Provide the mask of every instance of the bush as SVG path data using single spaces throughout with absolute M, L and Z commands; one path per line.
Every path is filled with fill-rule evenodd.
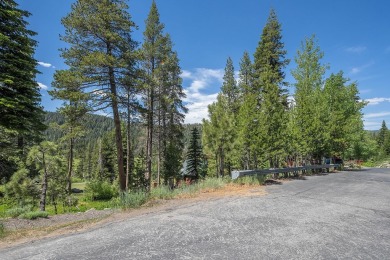
M 45 211 L 32 211 L 24 213 L 19 216 L 20 218 L 25 219 L 33 220 L 39 218 L 47 218 L 49 214 Z
M 140 191 L 138 192 L 130 192 L 122 193 L 117 199 L 115 204 L 120 207 L 123 208 L 137 208 L 141 206 L 145 203 L 147 202 L 148 198 L 149 198 L 147 193 L 145 192 Z
M 116 190 L 110 183 L 98 181 L 94 181 L 86 184 L 85 191 L 85 197 L 91 200 L 109 200 L 113 198 L 113 197 L 117 195 L 117 191 Z
M 13 218 L 15 218 L 19 216 L 32 210 L 32 206 L 28 206 L 24 207 L 19 207 L 10 209 L 6 211 L 6 216 Z

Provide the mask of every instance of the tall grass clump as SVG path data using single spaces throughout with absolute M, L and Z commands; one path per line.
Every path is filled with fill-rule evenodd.
M 122 209 L 136 208 L 140 207 L 148 201 L 149 197 L 149 196 L 146 192 L 140 191 L 135 191 L 131 192 L 125 192 L 120 194 L 118 198 L 115 199 L 113 203 L 117 207 L 124 208 Z
M 161 185 L 161 186 L 155 188 L 151 190 L 150 197 L 153 199 L 172 199 L 175 197 L 176 193 L 175 191 L 170 189 L 169 187 L 165 185 Z
M 213 190 L 218 189 L 224 187 L 228 182 L 229 184 L 230 180 L 225 178 L 206 178 L 206 179 L 201 181 L 197 183 L 199 190 L 205 190 L 205 189 L 209 190 Z
M 20 218 L 25 219 L 33 220 L 39 218 L 47 218 L 49 214 L 48 212 L 44 211 L 32 211 L 24 213 L 19 216 Z

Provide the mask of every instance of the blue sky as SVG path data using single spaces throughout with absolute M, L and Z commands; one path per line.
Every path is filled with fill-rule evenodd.
M 198 122 L 207 115 L 207 105 L 214 101 L 222 83 L 223 72 L 228 56 L 233 59 L 236 71 L 239 69 L 239 62 L 245 50 L 253 56 L 271 7 L 275 9 L 282 26 L 283 40 L 291 63 L 286 69 L 286 80 L 292 84 L 291 70 L 295 67 L 294 58 L 303 40 L 313 34 L 316 35 L 321 49 L 325 54 L 323 63 L 330 65 L 327 75 L 343 70 L 345 76 L 358 83 L 361 98 L 370 103 L 363 110 L 366 129 L 379 129 L 383 119 L 390 126 L 390 8 L 390 1 L 386 0 L 319 0 L 313 1 L 305 0 L 156 0 L 161 20 L 165 25 L 165 29 L 171 36 L 179 56 L 182 70 L 183 86 L 186 91 L 189 111 L 185 122 Z M 21 8 L 33 13 L 28 20 L 30 24 L 29 28 L 39 33 L 35 38 L 39 43 L 34 57 L 40 62 L 39 69 L 41 73 L 37 77 L 42 93 L 42 103 L 46 110 L 54 111 L 62 102 L 52 100 L 47 92 L 50 87 L 54 70 L 65 68 L 58 49 L 67 46 L 58 39 L 64 31 L 60 21 L 70 10 L 72 0 L 17 0 Z M 145 22 L 152 0 L 129 0 L 129 11 L 139 28 L 133 35 L 135 40 L 141 41 Z

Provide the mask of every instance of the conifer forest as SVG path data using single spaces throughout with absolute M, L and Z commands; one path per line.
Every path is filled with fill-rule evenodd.
M 379 131 L 364 131 L 362 110 L 366 104 L 359 96 L 358 83 L 350 81 L 342 71 L 332 71 L 331 65 L 323 62 L 324 53 L 321 49 L 315 34 L 303 39 L 297 53 L 287 53 L 284 46 L 282 26 L 275 10 L 270 10 L 266 23 L 259 26 L 259 41 L 254 54 L 243 50 L 240 62 L 227 57 L 223 80 L 216 101 L 208 107 L 208 117 L 198 124 L 184 124 L 187 111 L 180 64 L 180 54 L 175 51 L 174 43 L 160 16 L 157 4 L 153 1 L 145 21 L 142 42 L 135 41 L 132 34 L 138 28 L 132 19 L 127 0 L 76 0 L 70 11 L 61 21 L 65 33 L 59 36 L 66 47 L 59 52 L 67 68 L 56 70 L 51 84 L 50 96 L 63 102 L 56 112 L 45 112 L 42 107 L 40 90 L 36 81 L 38 70 L 34 53 L 38 43 L 33 39 L 37 32 L 30 31 L 27 19 L 31 14 L 25 10 L 20 10 L 16 0 L 0 1 L 0 170 L 0 197 L 2 210 L 28 207 L 44 212 L 64 205 L 71 207 L 80 203 L 78 192 L 84 189 L 85 200 L 122 200 L 129 194 L 147 194 L 160 187 L 167 187 L 172 190 L 187 182 L 195 183 L 210 178 L 230 179 L 230 171 L 288 167 L 323 163 L 325 159 L 373 163 L 390 154 L 390 134 L 384 121 Z M 290 72 L 285 68 L 290 62 L 290 56 L 297 65 Z M 99 111 L 110 111 L 110 116 L 101 116 Z M 293 82 L 286 82 L 286 74 L 293 76 Z M 291 85 L 295 90 L 294 94 L 289 91 Z

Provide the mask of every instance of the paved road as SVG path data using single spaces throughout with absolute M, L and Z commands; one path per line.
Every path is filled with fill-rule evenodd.
M 225 198 L 200 202 L 165 210 L 157 214 L 142 215 L 86 232 L 45 240 L 0 251 L 0 259 L 223 259 L 390 259 L 390 170 L 372 169 L 358 172 L 349 172 L 309 177 L 305 180 L 297 180 L 267 187 L 268 195 L 264 196 Z

